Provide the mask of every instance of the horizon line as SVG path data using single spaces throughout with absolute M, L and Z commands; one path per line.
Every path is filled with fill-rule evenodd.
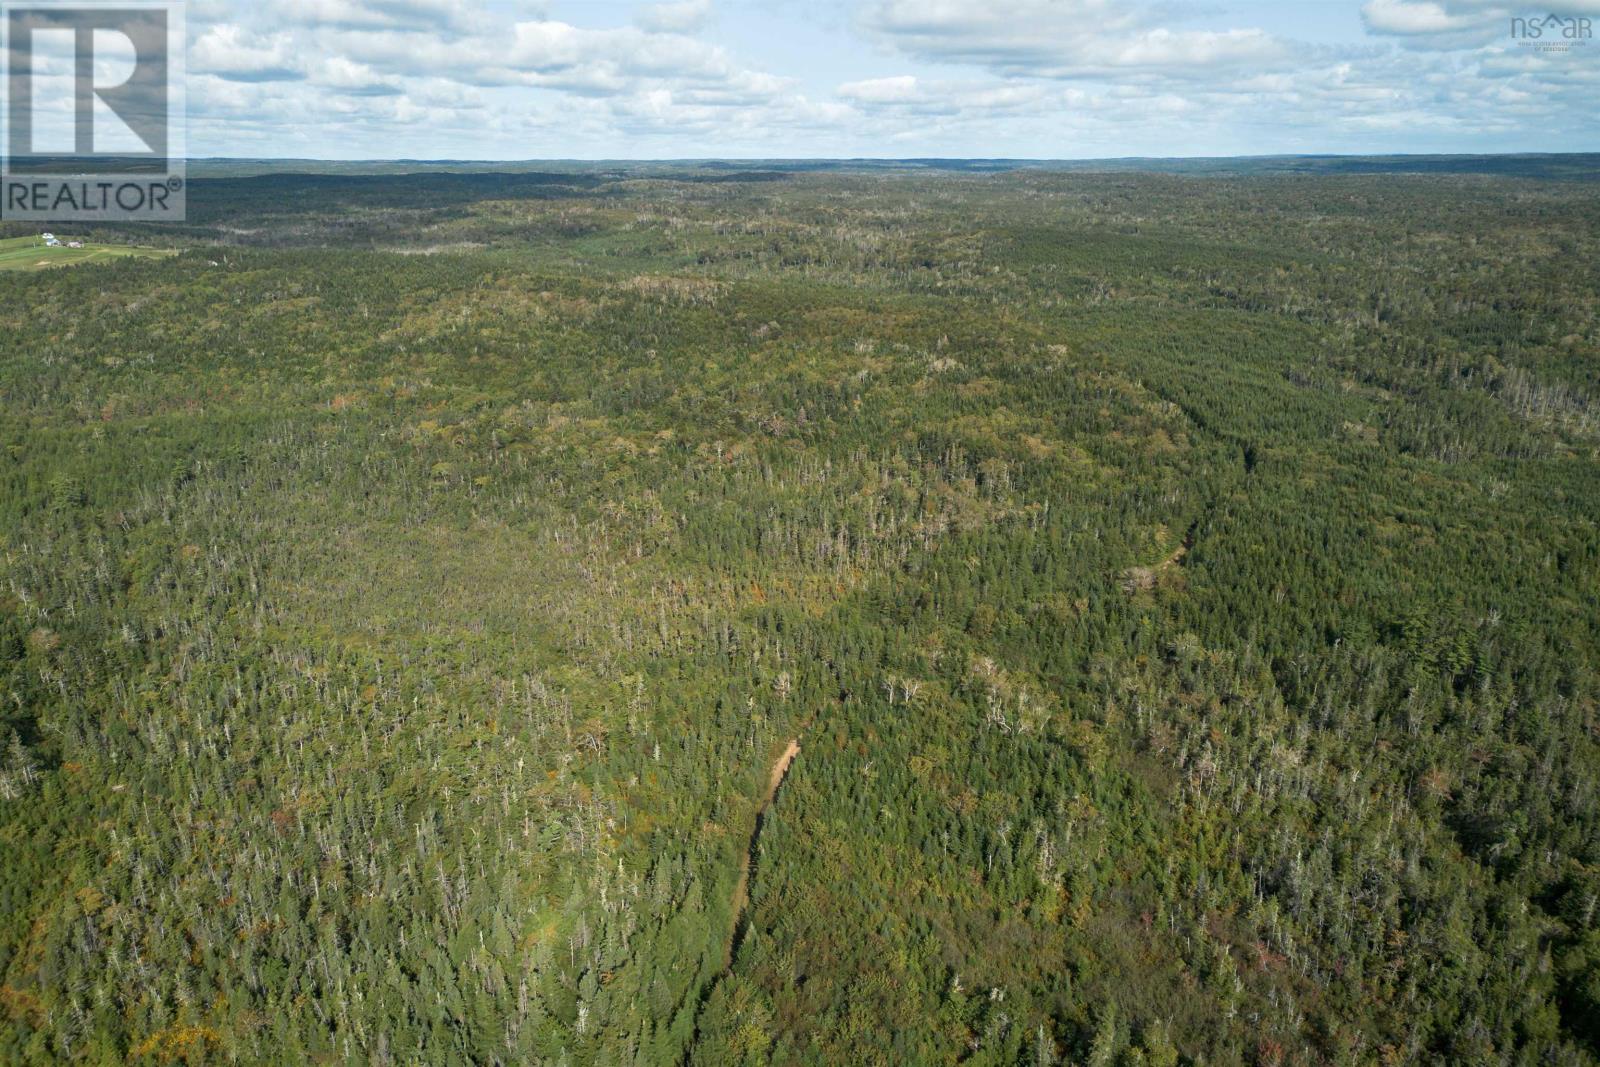
M 941 161 L 959 162 L 1052 163 L 1306 159 L 1451 159 L 1574 157 L 1600 156 L 1600 148 L 1556 151 L 1480 152 L 1283 152 L 1195 155 L 1026 156 L 954 155 L 863 156 L 795 155 L 746 156 L 740 155 L 671 156 L 562 156 L 507 158 L 473 157 L 354 157 L 215 155 L 185 157 L 186 162 L 413 163 L 425 164 L 474 163 L 498 164 L 567 163 L 621 163 L 900 162 Z

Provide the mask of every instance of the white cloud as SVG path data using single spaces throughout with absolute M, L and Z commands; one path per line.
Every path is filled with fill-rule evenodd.
M 841 85 L 836 92 L 842 97 L 868 103 L 902 103 L 916 99 L 918 95 L 918 79 L 910 74 L 851 82 Z
M 480 4 L 471 2 L 461 3 L 450 0 L 279 0 L 274 6 L 274 15 L 282 19 L 309 26 L 367 29 L 396 29 L 416 31 L 465 31 L 486 26 L 487 18 Z
M 368 65 L 356 62 L 342 56 L 331 56 L 321 61 L 316 68 L 314 80 L 316 84 L 339 92 L 360 96 L 399 96 L 405 94 L 405 83 L 397 77 L 381 74 Z
M 295 58 L 291 37 L 285 33 L 267 35 L 253 33 L 233 24 L 220 24 L 207 29 L 191 46 L 188 62 L 191 70 L 213 74 L 225 79 L 243 81 L 295 80 L 303 76 Z
M 701 29 L 709 22 L 713 12 L 712 0 L 677 0 L 673 2 L 651 4 L 641 10 L 637 17 L 638 24 L 647 30 L 657 32 L 686 33 Z
M 980 66 L 1003 75 L 1063 78 L 1082 78 L 1121 74 L 1145 74 L 1171 78 L 1230 69 L 1284 66 L 1303 59 L 1303 53 L 1259 29 L 1176 30 L 1157 23 L 1155 14 L 1105 0 L 993 0 L 984 4 L 962 0 L 881 0 L 868 10 L 864 23 L 869 30 L 903 52 L 924 60 Z

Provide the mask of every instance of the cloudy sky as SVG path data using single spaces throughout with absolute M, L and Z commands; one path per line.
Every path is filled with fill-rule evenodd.
M 472 159 L 913 156 L 1104 157 L 1336 152 L 1480 152 L 1600 150 L 1600 39 L 1555 52 L 1513 38 L 1513 17 L 1581 16 L 1600 29 L 1600 0 L 1538 0 L 1538 7 L 1492 0 L 1309 0 L 1125 3 L 1100 0 L 674 0 L 652 3 L 541 0 L 189 0 L 189 155 Z M 1561 37 L 1552 23 L 1540 43 Z

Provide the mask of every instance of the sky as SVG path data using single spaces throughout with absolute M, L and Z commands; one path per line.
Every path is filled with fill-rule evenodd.
M 551 159 L 939 157 L 1077 158 L 1338 153 L 1600 151 L 1600 39 L 1553 51 L 1512 36 L 1513 18 L 1582 17 L 1600 30 L 1600 0 L 1540 0 L 1536 6 L 1487 0 L 1313 0 L 1122 3 L 1099 0 L 676 0 L 649 3 L 494 0 L 189 0 L 187 65 L 188 155 L 349 159 Z M 1538 43 L 1560 40 L 1561 24 L 1551 23 Z

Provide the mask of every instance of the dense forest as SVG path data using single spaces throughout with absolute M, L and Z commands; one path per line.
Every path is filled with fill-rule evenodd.
M 1499 165 L 1212 167 L 1199 172 L 763 166 L 199 175 L 184 227 L 94 231 L 95 240 L 175 246 L 178 255 L 0 276 L 0 1061 L 8 1063 L 733 1064 L 1593 1064 L 1600 1056 L 1600 172 L 1537 162 Z

